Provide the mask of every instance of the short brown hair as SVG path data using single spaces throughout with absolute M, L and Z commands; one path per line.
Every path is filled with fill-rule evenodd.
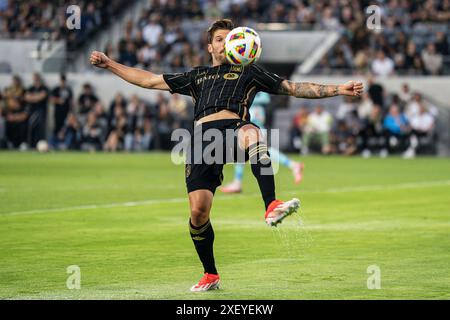
M 234 29 L 234 25 L 232 21 L 229 19 L 219 19 L 221 20 L 216 20 L 209 28 L 207 32 L 208 36 L 208 43 L 212 43 L 212 41 L 214 34 L 217 30 L 232 30 Z

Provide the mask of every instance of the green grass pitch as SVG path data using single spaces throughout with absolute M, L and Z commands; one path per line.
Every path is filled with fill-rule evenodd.
M 188 289 L 202 276 L 202 269 L 189 235 L 187 226 L 189 213 L 184 181 L 184 168 L 171 163 L 169 154 L 161 153 L 144 154 L 20 153 L 2 152 L 0 156 L 0 299 L 450 299 L 450 163 L 449 159 L 419 158 L 414 160 L 370 158 L 306 157 L 305 181 L 298 186 L 294 185 L 289 171 L 281 167 L 276 177 L 277 195 L 280 199 L 300 198 L 302 205 L 301 212 L 288 218 L 277 228 L 268 228 L 263 221 L 264 208 L 255 179 L 247 167 L 243 195 L 224 195 L 217 191 L 212 213 L 212 222 L 216 233 L 215 250 L 217 264 L 222 281 L 222 289 L 211 292 L 192 294 Z M 81 272 L 81 289 L 69 290 L 66 285 L 68 277 L 67 266 L 78 265 Z M 367 267 L 377 265 L 381 272 L 381 289 L 369 291 Z M 227 165 L 225 172 L 225 182 L 232 178 L 232 165 Z

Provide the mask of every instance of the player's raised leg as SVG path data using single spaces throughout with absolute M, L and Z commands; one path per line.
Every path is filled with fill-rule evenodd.
M 300 204 L 298 199 L 293 199 L 287 202 L 284 202 L 275 198 L 275 184 L 273 171 L 267 145 L 264 141 L 261 131 L 255 126 L 250 124 L 246 124 L 239 129 L 238 136 L 239 147 L 248 151 L 252 172 L 257 180 L 265 205 L 266 210 L 265 217 L 266 223 L 271 226 L 275 226 L 279 223 L 286 217 L 297 210 Z
M 210 214 L 213 198 L 213 193 L 209 190 L 200 189 L 190 192 L 189 195 L 190 208 L 191 212 L 189 224 L 190 234 L 199 257 L 203 265 L 204 271 L 204 275 L 198 283 L 191 287 L 191 292 L 199 292 L 217 289 L 219 286 L 220 279 L 216 268 L 213 250 L 214 234 L 210 219 Z

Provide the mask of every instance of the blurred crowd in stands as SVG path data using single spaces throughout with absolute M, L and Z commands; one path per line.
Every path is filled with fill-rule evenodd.
M 124 8 L 133 1 L 123 0 L 94 0 L 96 1 L 82 0 L 73 1 L 67 0 L 30 0 L 26 1 L 8 0 L 0 0 L 0 38 L 25 39 L 40 39 L 44 37 L 54 40 L 66 40 L 68 49 L 73 50 L 81 45 L 94 34 L 99 30 L 108 27 L 110 23 L 114 21 L 114 18 L 122 12 Z M 80 13 L 82 17 L 80 20 L 80 28 L 71 30 L 67 29 L 67 19 L 75 12 L 71 10 L 67 10 L 70 5 L 77 5 L 80 9 Z
M 283 23 L 290 28 L 301 30 L 327 30 L 340 31 L 342 36 L 333 49 L 325 55 L 313 73 L 364 73 L 368 71 L 381 76 L 396 74 L 422 74 L 427 75 L 450 74 L 450 0 L 438 1 L 433 0 L 421 1 L 401 0 L 375 1 L 379 5 L 381 17 L 380 24 L 383 29 L 379 32 L 375 32 L 366 26 L 367 16 L 364 11 L 373 1 L 345 0 L 326 1 L 322 0 L 312 1 L 291 0 L 277 1 L 266 0 L 190 1 L 189 6 L 185 7 L 186 2 L 173 0 L 162 1 L 154 0 L 149 10 L 143 12 L 138 21 L 129 21 L 125 29 L 123 39 L 117 44 L 109 43 L 105 49 L 108 55 L 128 65 L 175 72 L 201 64 L 209 64 L 209 58 L 204 49 L 207 44 L 206 36 L 193 37 L 184 30 L 195 30 L 199 21 L 205 20 L 209 22 L 221 17 L 231 18 L 238 25 L 255 26 L 256 23 Z
M 222 17 L 232 18 L 235 24 L 264 28 L 260 23 L 278 23 L 291 30 L 322 30 L 339 31 L 341 36 L 338 42 L 322 59 L 312 73 L 340 73 L 373 74 L 377 76 L 389 76 L 394 74 L 425 75 L 450 74 L 450 0 L 277 0 L 148 0 L 148 9 L 142 12 L 136 21 L 128 21 L 118 43 L 108 43 L 104 49 L 108 56 L 126 65 L 150 69 L 156 73 L 184 71 L 195 66 L 209 64 L 209 56 L 204 49 L 207 43 L 205 30 L 212 21 Z M 98 98 L 93 87 L 88 83 L 83 85 L 82 93 L 77 97 L 63 75 L 57 88 L 48 88 L 40 75 L 36 73 L 33 85 L 25 88 L 20 78 L 15 76 L 11 85 L 2 84 L 0 100 L 0 148 L 34 149 L 38 141 L 48 139 L 52 148 L 67 150 L 133 150 L 170 149 L 170 133 L 177 127 L 189 128 L 193 110 L 187 106 L 186 100 L 175 94 L 168 100 L 161 93 L 157 101 L 146 101 L 136 96 L 126 97 L 119 92 L 109 106 Z M 292 149 L 307 154 L 310 150 L 324 153 L 361 154 L 368 156 L 376 152 L 383 156 L 393 152 L 402 152 L 408 157 L 423 147 L 431 152 L 435 151 L 435 125 L 437 110 L 426 103 L 420 93 L 411 92 L 406 83 L 398 94 L 386 94 L 383 87 L 369 79 L 369 90 L 361 100 L 343 99 L 334 113 L 318 104 L 312 108 L 300 108 L 291 129 Z M 76 1 L 82 12 L 81 29 L 71 31 L 66 28 L 67 7 L 73 3 L 67 0 L 36 0 L 24 1 L 0 0 L 0 37 L 18 39 L 39 38 L 46 33 L 52 40 L 65 39 L 70 50 L 77 48 L 99 30 L 105 28 L 135 1 L 116 0 Z M 367 28 L 368 17 L 375 12 L 381 14 L 380 31 Z M 366 7 L 376 4 L 377 10 L 366 13 Z M 48 116 L 49 105 L 54 106 L 52 117 Z M 50 123 L 51 133 L 46 132 Z
M 308 154 L 310 149 L 323 154 L 337 154 L 348 155 L 361 154 L 364 158 L 373 155 L 384 157 L 390 154 L 401 154 L 406 158 L 413 158 L 417 153 L 428 154 L 437 154 L 437 139 L 436 126 L 438 111 L 437 107 L 426 101 L 419 92 L 411 92 L 408 83 L 403 83 L 400 93 L 387 93 L 381 84 L 369 77 L 367 83 L 368 89 L 359 100 L 351 97 L 344 97 L 334 110 L 326 110 L 319 101 L 313 108 L 300 107 L 291 125 L 291 150 L 298 150 L 303 154 Z
M 170 138 L 173 130 L 177 128 L 190 128 L 192 124 L 192 108 L 188 108 L 188 102 L 176 93 L 168 99 L 160 92 L 157 101 L 145 101 L 134 95 L 126 97 L 118 92 L 108 106 L 98 98 L 91 84 L 85 83 L 79 96 L 74 98 L 72 89 L 65 76 L 61 75 L 60 84 L 54 88 L 48 88 L 39 74 L 34 74 L 33 84 L 26 89 L 18 76 L 14 76 L 11 84 L 2 91 L 0 97 L 0 148 L 26 150 L 35 148 L 39 141 L 46 139 L 53 150 L 114 151 L 120 150 L 133 151 L 143 151 L 155 149 L 170 150 L 172 146 Z M 54 106 L 51 118 L 49 115 L 50 105 Z
M 207 42 L 205 30 L 209 23 L 218 18 L 225 17 L 232 18 L 236 25 L 245 25 L 264 28 L 259 23 L 283 23 L 287 28 L 299 30 L 326 30 L 339 31 L 342 36 L 339 41 L 314 70 L 315 73 L 359 73 L 371 70 L 375 75 L 408 74 L 450 74 L 450 26 L 450 0 L 381 0 L 377 1 L 361 0 L 157 0 L 149 0 L 148 10 L 144 11 L 136 21 L 128 21 L 119 43 L 108 43 L 104 50 L 111 57 L 127 65 L 150 68 L 156 72 L 169 72 L 183 70 L 192 66 L 209 64 L 209 57 L 204 50 Z M 98 29 L 106 27 L 124 7 L 134 1 L 115 0 L 77 1 L 82 13 L 82 29 L 73 31 L 66 30 L 66 8 L 71 2 L 66 0 L 44 0 L 16 1 L 0 0 L 0 34 L 7 37 L 22 38 L 30 37 L 35 32 L 49 31 L 54 39 L 66 38 L 71 45 L 81 42 Z M 374 4 L 378 6 L 381 16 L 379 32 L 369 29 L 366 24 L 369 17 L 374 11 L 366 12 L 367 7 Z
M 64 75 L 61 75 L 59 85 L 49 89 L 39 74 L 34 74 L 32 86 L 25 88 L 19 76 L 13 76 L 11 84 L 1 89 L 0 102 L 0 148 L 26 150 L 35 147 L 40 140 L 46 140 L 53 150 L 115 151 L 122 150 L 128 151 L 167 150 L 172 149 L 171 134 L 174 129 L 179 128 L 192 129 L 193 109 L 190 102 L 177 94 L 168 97 L 159 92 L 156 101 L 146 101 L 135 95 L 126 97 L 118 92 L 112 102 L 101 101 L 96 94 L 92 84 L 84 83 L 79 95 L 75 97 L 72 89 Z M 419 92 L 412 92 L 406 82 L 399 93 L 387 93 L 382 85 L 369 78 L 367 82 L 367 90 L 361 99 L 336 97 L 334 105 L 330 110 L 326 110 L 319 101 L 310 108 L 300 105 L 292 123 L 290 131 L 291 149 L 307 155 L 310 151 L 326 154 L 341 154 L 348 155 L 361 154 L 366 157 L 375 154 L 384 157 L 391 153 L 402 153 L 406 157 L 414 157 L 416 152 L 436 154 L 436 118 L 438 114 L 437 108 L 425 101 Z M 267 123 L 268 129 L 272 125 Z

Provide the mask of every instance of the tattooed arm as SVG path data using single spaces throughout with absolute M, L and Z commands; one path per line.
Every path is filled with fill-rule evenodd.
M 322 98 L 331 97 L 339 95 L 356 96 L 360 96 L 363 90 L 363 84 L 359 82 L 350 81 L 343 85 L 324 85 L 306 82 L 295 82 L 284 80 L 281 84 L 279 89 L 278 94 L 287 95 L 293 96 L 299 98 L 318 99 Z

